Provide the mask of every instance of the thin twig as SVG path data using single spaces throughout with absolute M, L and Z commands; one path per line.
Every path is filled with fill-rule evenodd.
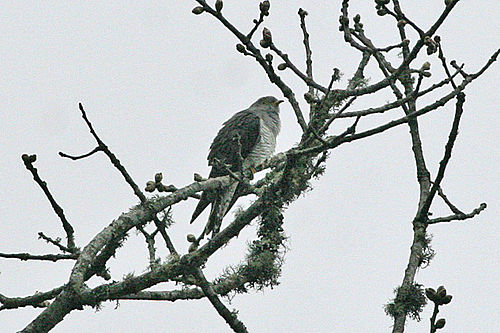
M 418 217 L 416 218 L 420 219 L 427 215 L 428 211 L 439 186 L 444 176 L 445 171 L 449 161 L 451 157 L 452 150 L 458 133 L 458 129 L 462 113 L 463 113 L 463 105 L 465 101 L 465 94 L 462 92 L 457 95 L 456 109 L 451 131 L 450 129 L 448 142 L 446 143 L 444 156 L 440 162 L 440 166 L 438 172 L 424 203 L 419 211 Z
M 258 48 L 242 33 L 222 15 L 222 13 L 217 11 L 207 4 L 205 0 L 196 0 L 204 9 L 207 12 L 217 19 L 245 45 L 247 49 L 255 55 L 256 60 L 264 70 L 268 76 L 269 80 L 277 86 L 281 90 L 283 94 L 289 101 L 296 116 L 297 121 L 303 132 L 307 131 L 307 126 L 303 114 L 292 90 L 276 73 L 273 68 L 263 56 Z M 326 91 L 323 87 L 321 91 Z M 317 83 L 314 87 L 318 87 Z
M 26 168 L 31 172 L 35 181 L 40 187 L 46 196 L 50 203 L 54 211 L 61 221 L 66 234 L 67 240 L 67 246 L 70 250 L 75 248 L 74 233 L 74 229 L 65 216 L 64 211 L 56 201 L 53 196 L 50 192 L 48 188 L 47 183 L 41 179 L 36 168 L 32 165 L 36 160 L 36 155 L 31 155 L 23 154 L 22 159 Z
M 69 248 L 61 244 L 60 239 L 61 238 L 59 238 L 55 240 L 50 237 L 46 236 L 43 232 L 39 232 L 38 234 L 39 238 L 43 239 L 47 242 L 52 244 L 59 248 L 61 251 L 70 253 L 74 253 L 78 252 L 76 248 Z
M 23 261 L 31 260 L 50 261 L 55 262 L 59 260 L 76 260 L 79 256 L 76 254 L 55 254 L 35 255 L 27 253 L 0 253 L 0 257 L 4 258 L 15 259 L 19 259 Z
M 436 331 L 435 323 L 436 321 L 437 315 L 439 312 L 439 307 L 438 303 L 434 303 L 434 306 L 433 313 L 430 319 L 430 333 L 435 333 Z
M 310 37 L 306 26 L 305 17 L 309 14 L 301 8 L 297 11 L 301 21 L 300 26 L 303 33 L 303 42 L 305 50 L 306 60 L 306 74 L 309 79 L 314 82 L 313 76 L 312 55 L 312 51 L 310 45 L 309 39 Z M 310 84 L 308 92 L 312 95 L 314 95 L 314 89 Z M 312 115 L 313 109 L 312 104 L 310 110 L 310 115 Z
M 438 194 L 443 200 L 453 213 L 456 214 L 462 215 L 465 214 L 461 211 L 454 205 L 451 202 L 447 197 L 442 190 L 443 189 L 439 186 L 438 185 L 437 192 Z
M 451 75 L 447 65 L 446 59 L 443 52 L 442 48 L 441 43 L 438 43 L 438 56 L 445 71 L 445 72 L 449 79 L 450 77 L 450 82 L 454 89 L 456 89 L 456 85 L 451 77 Z M 457 72 L 460 72 L 461 69 L 461 67 L 459 71 L 458 69 Z
M 253 35 L 260 25 L 262 22 L 263 24 L 264 18 L 265 17 L 263 13 L 264 12 L 260 12 L 258 20 L 254 20 L 254 26 L 251 30 L 247 35 L 246 37 L 250 40 L 252 39 Z
M 103 141 L 99 137 L 94 129 L 92 124 L 89 120 L 85 111 L 82 104 L 79 102 L 79 108 L 81 112 L 82 117 L 86 124 L 90 132 L 96 141 L 100 150 L 104 152 L 108 157 L 113 165 L 116 167 L 133 190 L 134 194 L 139 198 L 141 202 L 145 202 L 146 198 L 145 196 L 131 177 L 127 171 L 115 155 L 111 151 Z
M 59 152 L 59 154 L 61 157 L 68 158 L 73 160 L 77 160 L 85 158 L 90 156 L 99 151 L 102 151 L 102 147 L 100 146 L 98 146 L 91 151 L 85 154 L 74 156 L 67 154 L 63 152 Z
M 218 296 L 212 287 L 212 285 L 208 282 L 201 269 L 197 268 L 195 271 L 195 275 L 199 283 L 201 288 L 206 296 L 212 304 L 221 317 L 223 317 L 226 322 L 231 328 L 234 332 L 241 333 L 248 333 L 247 329 L 243 323 L 237 318 L 237 314 L 228 310 L 226 306 L 221 302 Z
M 424 31 L 421 29 L 411 20 L 402 12 L 400 6 L 398 2 L 394 2 L 395 4 L 395 12 L 392 12 L 387 6 L 383 5 L 382 4 L 383 8 L 387 11 L 387 13 L 394 17 L 399 21 L 399 20 L 403 20 L 413 28 L 419 35 L 421 38 L 424 34 Z
M 354 96 L 350 98 L 338 112 L 334 113 L 322 127 L 319 131 L 319 133 L 322 133 L 328 129 L 332 122 L 342 114 L 346 109 L 350 107 L 355 100 L 356 100 L 357 96 Z M 356 117 L 359 118 L 359 117 L 360 116 Z
M 140 199 L 141 203 L 145 203 L 147 200 L 146 196 L 144 195 L 132 178 L 125 168 L 114 154 L 100 138 L 94 129 L 92 124 L 88 118 L 86 113 L 81 103 L 79 103 L 79 108 L 81 112 L 82 117 L 87 125 L 92 135 L 95 139 L 98 145 L 99 150 L 103 151 L 110 160 L 113 166 L 118 169 L 121 174 L 125 180 L 130 186 L 136 196 Z M 165 242 L 168 248 L 171 253 L 176 253 L 174 246 L 164 228 L 160 228 L 161 226 L 158 218 L 154 215 L 153 220 L 158 228 L 160 229 L 160 233 L 164 239 Z
M 427 224 L 435 224 L 439 223 L 457 221 L 469 219 L 474 217 L 479 214 L 488 207 L 486 203 L 481 203 L 480 206 L 475 209 L 471 212 L 467 214 L 463 213 L 454 214 L 449 216 L 436 218 L 435 219 L 431 219 L 427 221 Z

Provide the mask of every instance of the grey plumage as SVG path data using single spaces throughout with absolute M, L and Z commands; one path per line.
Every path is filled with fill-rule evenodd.
M 247 109 L 237 113 L 224 123 L 211 145 L 208 157 L 208 162 L 212 167 L 209 178 L 224 176 L 228 174 L 226 169 L 219 164 L 215 160 L 230 166 L 231 171 L 242 171 L 250 169 L 260 164 L 273 153 L 276 145 L 276 138 L 280 130 L 279 105 L 282 101 L 270 96 L 260 98 Z M 191 219 L 191 223 L 199 216 L 208 205 L 212 204 L 209 219 L 203 234 L 211 233 L 215 234 L 219 231 L 222 219 L 234 204 L 242 186 L 235 181 L 227 187 L 220 190 L 204 191 Z

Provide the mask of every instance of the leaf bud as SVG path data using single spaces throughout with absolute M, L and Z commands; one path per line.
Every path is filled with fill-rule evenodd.
M 359 23 L 361 18 L 360 14 L 356 14 L 354 17 L 354 21 L 355 23 Z
M 449 304 L 451 301 L 453 296 L 451 295 L 447 295 L 443 297 L 440 303 L 443 305 Z
M 436 292 L 437 297 L 440 298 L 444 298 L 446 295 L 446 288 L 443 286 L 439 286 Z
M 193 7 L 192 12 L 193 14 L 198 15 L 202 14 L 205 10 L 204 9 L 202 6 L 198 6 L 194 8 Z
M 286 69 L 288 67 L 286 63 L 281 63 L 277 66 L 278 70 L 282 71 Z
M 437 320 L 434 326 L 435 326 L 436 329 L 440 329 L 444 327 L 446 323 L 446 320 L 443 318 L 441 318 Z
M 159 173 L 155 174 L 155 181 L 156 183 L 160 183 L 162 181 L 163 177 L 162 173 Z
M 425 291 L 425 293 L 428 299 L 432 301 L 434 301 L 436 298 L 436 291 L 432 288 L 426 288 Z
M 308 15 L 308 12 L 301 8 L 299 8 L 298 14 L 300 17 L 304 17 Z
M 268 0 L 264 1 L 259 4 L 259 8 L 262 14 L 262 15 L 267 16 L 269 15 L 270 3 L 271 2 L 267 1 Z
M 156 183 L 153 181 L 148 181 L 146 184 L 145 191 L 149 192 L 153 192 L 154 191 L 156 187 Z
M 314 100 L 314 96 L 310 93 L 308 92 L 304 94 L 304 99 L 307 101 L 305 102 L 312 103 Z
M 238 43 L 237 45 L 236 43 L 236 48 L 238 52 L 243 53 L 245 52 L 245 48 L 243 44 Z
M 436 43 L 440 43 L 441 39 L 442 38 L 438 35 L 437 34 L 434 38 L 434 40 Z
M 377 15 L 382 16 L 386 15 L 387 13 L 387 11 L 383 8 L 381 8 L 377 10 Z
M 437 47 L 433 44 L 429 44 L 428 46 L 427 44 L 427 48 L 426 50 L 428 55 L 430 55 L 436 52 L 437 51 Z
M 422 65 L 421 70 L 429 70 L 431 68 L 431 64 L 428 62 L 426 62 Z
M 221 11 L 223 7 L 223 1 L 221 0 L 217 0 L 215 4 L 215 7 L 217 12 L 221 12 Z
M 270 43 L 264 40 L 264 39 L 259 41 L 261 42 L 260 43 L 261 47 L 266 48 L 268 48 L 270 45 Z
M 199 174 L 198 173 L 194 173 L 194 181 L 199 182 L 203 181 L 203 177 Z
M 35 154 L 31 155 L 25 154 L 22 155 L 22 160 L 26 163 L 34 163 L 36 161 L 37 157 Z
M 273 55 L 271 53 L 267 53 L 265 56 L 266 61 L 270 63 L 271 63 L 273 59 Z
M 269 43 L 269 44 L 272 43 L 272 36 L 270 30 L 266 28 L 264 28 L 263 31 L 263 40 Z
M 192 234 L 188 234 L 187 237 L 187 241 L 191 243 L 195 242 L 196 241 L 196 237 Z

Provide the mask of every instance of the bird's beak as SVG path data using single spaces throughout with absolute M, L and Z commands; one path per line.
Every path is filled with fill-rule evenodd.
M 274 103 L 275 105 L 276 106 L 277 106 L 283 102 L 285 101 L 283 100 L 279 100 Z

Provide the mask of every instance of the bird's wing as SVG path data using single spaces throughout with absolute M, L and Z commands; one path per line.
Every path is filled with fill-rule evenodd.
M 232 171 L 238 171 L 239 165 L 239 152 L 243 159 L 247 157 L 259 139 L 260 131 L 260 119 L 253 111 L 245 110 L 237 113 L 225 122 L 210 146 L 210 151 L 208 157 L 209 165 L 213 165 L 212 169 L 209 176 L 211 178 L 227 175 L 227 171 L 223 168 L 214 164 L 213 161 L 216 157 L 220 162 L 231 165 Z M 220 197 L 223 191 L 204 191 L 191 219 L 191 223 L 199 216 L 210 203 L 215 202 L 216 198 Z M 226 210 L 223 214 L 233 205 L 229 203 L 225 208 Z M 238 142 L 235 138 L 239 136 L 241 151 Z M 229 190 L 225 192 L 232 192 L 231 195 L 234 194 L 235 189 Z M 213 218 L 212 212 L 210 217 Z M 213 206 L 220 206 L 216 204 Z
M 244 160 L 247 157 L 254 147 L 258 140 L 260 133 L 260 119 L 255 112 L 245 110 L 237 113 L 227 121 L 223 125 L 211 145 L 208 159 L 210 165 L 214 165 L 213 160 L 216 158 L 223 163 L 231 165 L 233 171 L 238 171 L 239 161 L 239 152 Z M 228 173 L 217 166 L 212 172 L 216 176 L 226 175 Z M 239 137 L 239 141 L 241 146 L 241 152 L 236 138 Z

